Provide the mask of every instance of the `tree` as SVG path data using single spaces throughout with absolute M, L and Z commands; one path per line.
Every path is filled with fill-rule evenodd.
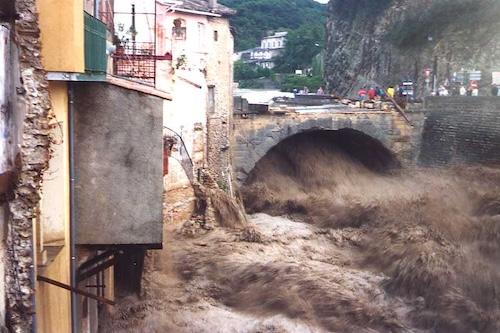
M 257 66 L 253 66 L 242 61 L 239 60 L 234 63 L 234 77 L 235 81 L 250 80 L 261 78 L 268 78 L 274 73 L 270 69 Z
M 314 92 L 320 87 L 324 86 L 324 82 L 322 76 L 313 76 L 299 75 L 289 74 L 284 77 L 281 87 L 282 91 L 292 92 L 294 88 L 295 89 L 301 89 L 304 87 L 308 87 L 310 91 Z
M 310 68 L 314 57 L 321 53 L 324 48 L 325 40 L 325 30 L 322 25 L 314 24 L 306 24 L 308 25 L 303 25 L 296 30 L 290 31 L 288 35 L 284 54 L 277 59 L 276 64 L 277 70 L 281 72 L 292 73 L 299 69 L 305 69 Z
M 265 36 L 269 31 L 284 30 L 292 30 L 310 22 L 323 26 L 326 19 L 326 5 L 323 5 L 313 0 L 220 0 L 220 3 L 228 6 L 237 10 L 237 14 L 231 18 L 231 23 L 236 32 L 235 41 L 235 49 L 239 51 L 259 46 L 261 38 Z

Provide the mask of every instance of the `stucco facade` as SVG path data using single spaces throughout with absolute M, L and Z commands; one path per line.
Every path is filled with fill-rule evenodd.
M 45 70 L 49 71 L 64 72 L 74 72 L 83 73 L 85 69 L 84 48 L 84 18 L 83 14 L 84 6 L 84 2 L 80 0 L 57 1 L 51 0 L 36 0 L 39 17 L 41 36 L 41 42 L 43 46 L 42 62 Z

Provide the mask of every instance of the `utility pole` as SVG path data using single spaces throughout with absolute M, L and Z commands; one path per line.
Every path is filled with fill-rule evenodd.
M 132 19 L 131 32 L 133 48 L 133 53 L 135 56 L 136 50 L 136 17 L 135 6 L 136 5 L 132 4 L 131 15 L 132 13 Z

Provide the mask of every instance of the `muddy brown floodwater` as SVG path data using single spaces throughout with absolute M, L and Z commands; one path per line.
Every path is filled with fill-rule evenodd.
M 482 166 L 455 167 L 448 169 L 399 169 L 391 154 L 375 143 L 369 149 L 356 145 L 356 138 L 330 133 L 317 132 L 292 137 L 271 150 L 257 165 L 241 192 L 249 215 L 248 226 L 238 228 L 217 228 L 192 234 L 181 225 L 167 224 L 165 250 L 149 256 L 145 278 L 145 296 L 140 299 L 132 297 L 122 299 L 107 331 L 118 332 L 249 332 L 336 332 L 343 333 L 434 332 L 441 333 L 500 332 L 500 169 Z

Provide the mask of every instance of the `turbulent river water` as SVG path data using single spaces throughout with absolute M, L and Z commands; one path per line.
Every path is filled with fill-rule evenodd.
M 122 301 L 111 323 L 113 332 L 322 332 L 357 333 L 418 332 L 441 333 L 500 332 L 500 169 L 482 166 L 455 167 L 447 169 L 401 169 L 391 154 L 375 142 L 368 146 L 358 146 L 350 133 L 315 132 L 293 137 L 276 146 L 259 162 L 241 191 L 249 216 L 248 226 L 236 228 L 216 228 L 188 236 L 182 226 L 166 225 L 166 249 L 149 257 L 145 279 L 145 296 L 140 299 L 131 297 Z

